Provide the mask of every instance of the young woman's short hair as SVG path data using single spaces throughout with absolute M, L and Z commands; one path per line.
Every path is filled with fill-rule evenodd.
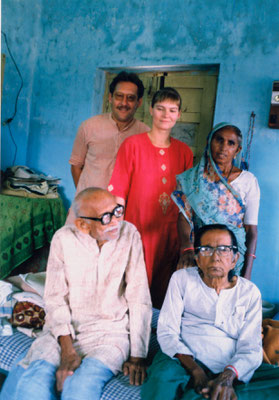
M 179 108 L 179 110 L 181 110 L 182 102 L 181 96 L 180 95 L 176 89 L 170 87 L 166 87 L 157 91 L 154 95 L 152 99 L 151 105 L 152 109 L 156 103 L 165 101 L 166 100 L 170 100 L 177 103 Z

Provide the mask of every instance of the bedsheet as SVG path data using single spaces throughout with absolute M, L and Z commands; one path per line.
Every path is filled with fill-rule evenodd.
M 0 337 L 0 372 L 1 372 L 7 375 L 13 363 L 21 354 L 29 349 L 34 339 L 20 332 L 15 329 L 13 336 L 4 336 Z M 101 400 L 140 400 L 140 386 L 133 386 L 129 384 L 129 377 L 125 376 L 121 373 L 111 379 L 106 385 L 102 395 Z M 148 359 L 148 363 L 152 363 L 152 360 L 159 348 L 159 345 L 156 338 L 156 330 L 159 314 L 159 310 L 153 308 L 152 327 L 152 331 L 149 348 Z

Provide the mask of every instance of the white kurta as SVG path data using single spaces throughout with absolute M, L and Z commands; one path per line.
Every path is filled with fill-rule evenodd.
M 208 287 L 202 280 L 196 267 L 176 271 L 172 276 L 161 312 L 159 317 L 157 333 L 159 343 L 163 352 L 172 357 L 177 353 L 191 355 L 200 361 L 216 374 L 222 372 L 227 365 L 233 365 L 238 371 L 239 379 L 245 382 L 249 381 L 255 370 L 262 363 L 262 346 L 261 331 L 262 311 L 261 296 L 259 290 L 252 282 L 240 277 L 233 288 L 222 290 L 219 295 L 214 289 Z
M 89 356 L 100 360 L 115 373 L 121 370 L 123 362 L 130 356 L 146 358 L 148 348 L 152 310 L 141 241 L 139 233 L 133 225 L 123 220 L 121 224 L 119 237 L 104 244 L 100 250 L 95 239 L 90 236 L 79 231 L 72 225 L 65 226 L 56 232 L 52 240 L 47 272 L 45 292 L 46 315 L 46 323 L 43 335 L 36 339 L 22 365 L 27 367 L 32 360 L 43 359 L 57 366 L 60 362 L 60 347 L 57 341 L 58 336 L 71 334 L 74 340 L 74 346 L 78 353 L 83 357 Z

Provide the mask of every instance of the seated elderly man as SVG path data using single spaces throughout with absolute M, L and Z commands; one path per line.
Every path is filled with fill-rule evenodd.
M 47 400 L 59 398 L 64 399 L 91 400 L 100 398 L 105 383 L 123 368 L 124 374 L 130 375 L 130 384 L 141 384 L 145 376 L 145 358 L 147 354 L 152 310 L 140 236 L 134 225 L 122 220 L 124 208 L 116 203 L 115 197 L 101 188 L 88 188 L 78 194 L 73 205 L 76 216 L 75 225 L 67 225 L 58 230 L 53 237 L 47 269 L 45 290 L 46 322 L 42 335 L 35 340 L 27 355 L 10 373 L 0 396 L 1 400 L 26 400 L 34 399 Z
M 159 318 L 157 334 L 159 343 L 162 351 L 157 354 L 147 374 L 147 379 L 142 388 L 142 399 L 159 400 L 210 398 L 216 400 L 234 400 L 241 387 L 247 389 L 247 385 L 233 385 L 239 381 L 247 383 L 262 362 L 261 324 L 262 314 L 260 292 L 253 283 L 241 277 L 233 276 L 233 269 L 238 259 L 237 242 L 233 233 L 225 225 L 215 224 L 202 227 L 195 236 L 195 256 L 197 267 L 182 269 L 173 274 Z

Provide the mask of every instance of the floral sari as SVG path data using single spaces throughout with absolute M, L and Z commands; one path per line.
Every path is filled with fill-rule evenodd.
M 244 263 L 244 257 L 246 249 L 245 242 L 245 230 L 243 224 L 245 209 L 241 197 L 233 188 L 222 175 L 218 165 L 213 161 L 211 153 L 211 141 L 213 136 L 216 131 L 225 126 L 230 125 L 227 123 L 220 123 L 210 132 L 205 150 L 200 162 L 194 167 L 177 176 L 177 189 L 172 194 L 172 198 L 179 208 L 190 225 L 192 235 L 194 231 L 204 225 L 218 223 L 227 225 L 229 229 L 233 231 L 237 239 L 240 256 L 234 270 L 235 274 L 239 275 Z

